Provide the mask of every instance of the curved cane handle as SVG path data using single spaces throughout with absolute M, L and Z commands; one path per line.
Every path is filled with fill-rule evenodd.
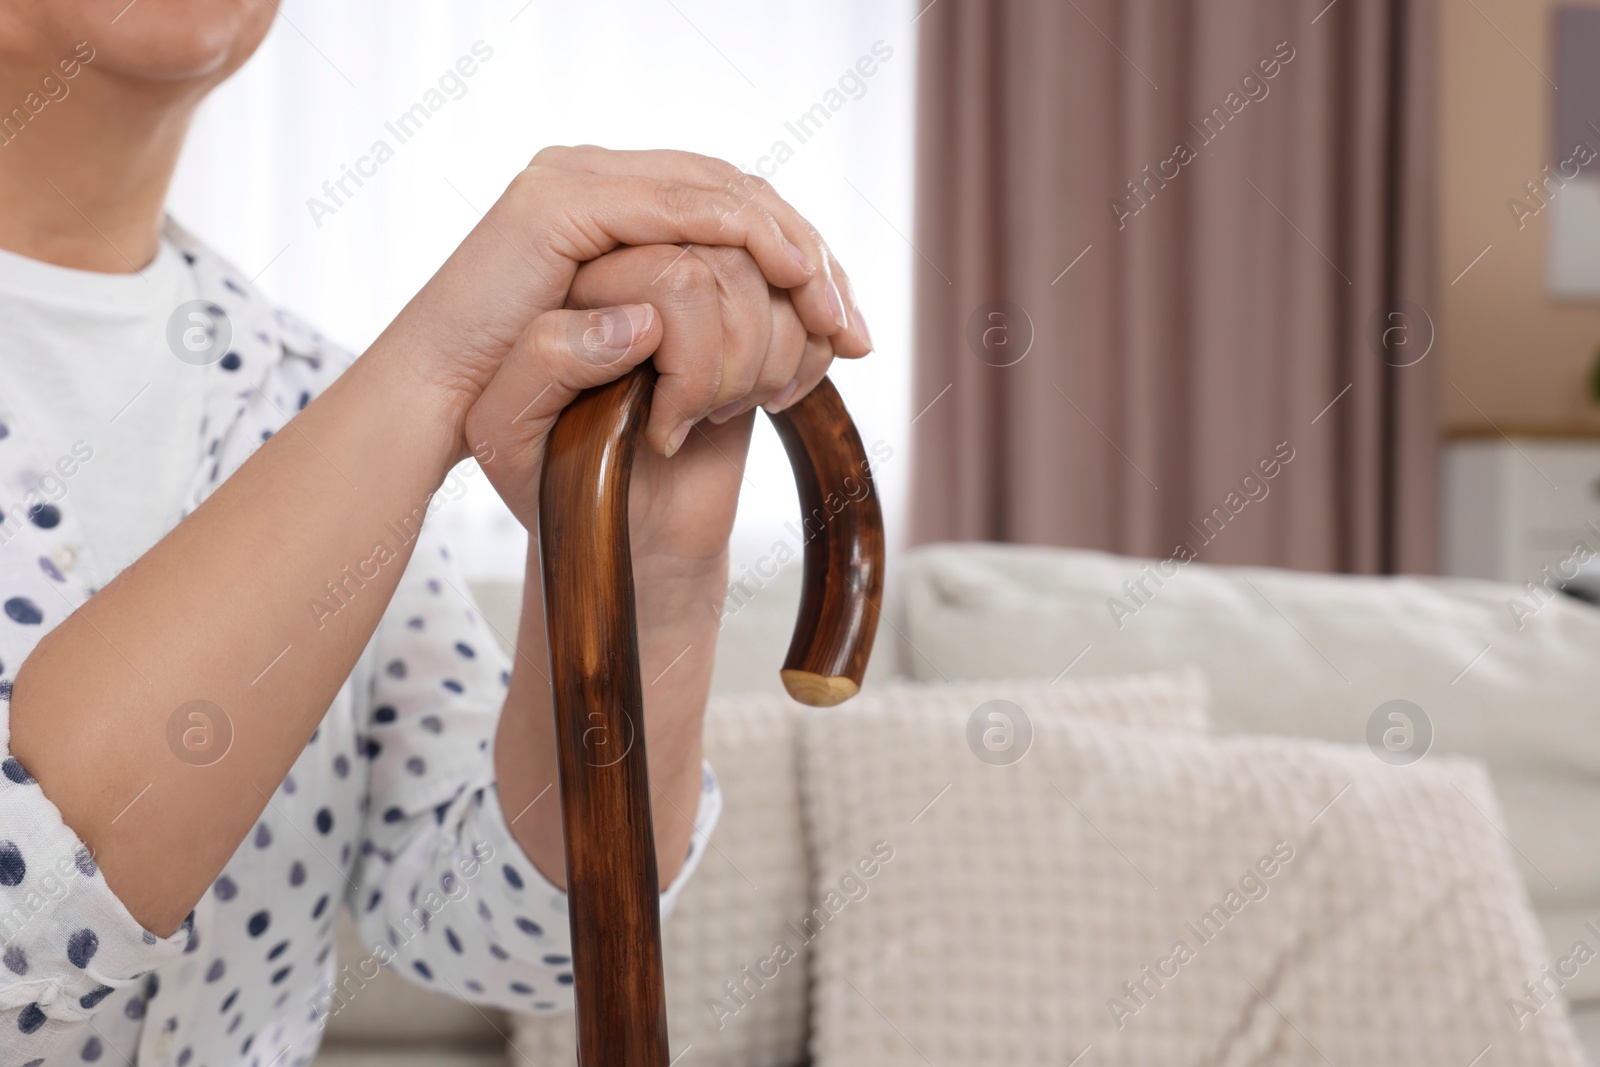
M 658 881 L 645 745 L 642 687 L 628 528 L 628 493 L 632 462 L 646 419 L 656 373 L 648 363 L 613 383 L 583 392 L 563 413 L 549 438 L 541 488 L 540 534 L 563 815 L 580 1063 L 588 1067 L 666 1067 L 669 1063 L 661 952 Z M 881 607 L 884 561 L 882 518 L 864 448 L 836 390 L 826 378 L 812 393 L 773 419 L 794 468 L 804 511 L 804 587 L 796 629 L 781 676 L 794 699 L 813 705 L 833 705 L 857 693 L 867 664 Z
M 810 394 L 772 419 L 795 474 L 801 505 L 804 536 L 803 591 L 794 634 L 780 677 L 793 699 L 812 706 L 832 706 L 858 693 L 873 644 L 882 599 L 885 549 L 882 517 L 869 463 L 858 433 L 833 383 L 825 377 Z

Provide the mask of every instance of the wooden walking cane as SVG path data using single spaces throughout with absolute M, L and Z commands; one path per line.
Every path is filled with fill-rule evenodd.
M 667 1067 L 669 1063 L 661 948 L 658 881 L 645 746 L 642 688 L 628 530 L 628 491 L 632 462 L 647 416 L 656 373 L 648 363 L 613 383 L 583 392 L 563 413 L 549 438 L 541 491 L 540 529 L 563 816 L 580 1065 L 584 1067 Z M 857 693 L 868 660 L 882 601 L 884 546 L 881 512 L 862 443 L 835 387 L 826 378 L 812 393 L 773 419 L 794 468 L 804 515 L 803 593 L 795 632 L 781 676 L 794 699 L 817 706 L 840 703 Z

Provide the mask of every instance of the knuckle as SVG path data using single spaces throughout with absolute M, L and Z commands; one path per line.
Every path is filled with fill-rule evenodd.
M 548 196 L 552 183 L 560 177 L 559 169 L 535 161 L 516 174 L 509 184 L 507 190 L 502 199 L 517 203 L 536 203 L 542 198 Z
M 548 312 L 535 319 L 531 329 L 526 332 L 517 347 L 521 350 L 515 354 L 523 364 L 540 361 L 551 349 L 553 341 L 564 334 L 567 319 L 584 313 L 575 311 L 563 311 L 561 312 Z
M 702 179 L 725 185 L 735 180 L 742 172 L 734 165 L 719 157 L 698 153 L 689 152 L 683 154 L 693 162 Z
M 761 379 L 764 361 L 759 356 L 755 359 L 730 358 L 724 361 L 720 391 L 731 396 L 744 396 L 749 394 L 757 385 Z
M 676 417 L 680 412 L 683 417 L 697 418 L 705 413 L 721 388 L 723 378 L 720 369 L 708 368 L 705 372 L 690 374 L 681 373 L 663 376 L 662 382 L 665 396 Z
M 762 373 L 749 391 L 751 395 L 757 396 L 764 401 L 774 395 L 786 385 L 795 375 L 794 371 L 785 369 L 781 366 L 775 367 L 770 366 L 763 369 Z
M 695 254 L 682 254 L 664 271 L 659 284 L 672 299 L 682 302 L 701 302 L 716 291 L 717 284 L 716 271 L 706 260 Z
M 754 259 L 745 248 L 733 246 L 696 246 L 694 254 L 707 263 L 717 276 L 730 281 L 759 279 L 760 290 L 765 293 L 767 286 Z
M 701 192 L 685 184 L 673 182 L 665 182 L 658 187 L 657 195 L 664 210 L 673 217 L 681 217 L 689 215 L 702 206 L 703 201 Z
M 590 340 L 588 332 L 591 325 L 591 311 L 576 310 L 541 316 L 532 339 L 532 360 L 542 365 L 559 364 L 564 356 L 581 354 Z
M 559 167 L 568 161 L 575 149 L 570 146 L 560 145 L 551 145 L 543 148 L 535 154 L 529 165 L 531 167 Z
M 778 391 L 791 380 L 804 374 L 807 368 L 804 350 L 792 354 L 791 358 L 776 358 L 768 360 L 756 388 L 762 390 Z
M 787 240 L 783 227 L 774 215 L 764 210 L 760 210 L 760 223 L 765 229 L 772 240 L 776 242 L 782 242 Z
M 802 355 L 798 375 L 804 380 L 812 378 L 820 378 L 834 357 L 832 339 L 826 336 L 811 334 L 807 338 Z
M 768 397 L 782 388 L 793 378 L 803 373 L 809 348 L 803 326 L 794 330 L 780 329 L 775 331 L 771 351 L 761 367 L 759 375 L 751 391 Z
M 722 187 L 731 191 L 743 191 L 751 189 L 746 180 L 749 176 L 736 166 L 721 159 L 711 159 L 711 175 Z
M 769 182 L 757 176 L 737 170 L 734 175 L 727 179 L 723 185 L 724 190 L 741 203 L 754 203 L 764 198 L 777 199 L 776 194 Z

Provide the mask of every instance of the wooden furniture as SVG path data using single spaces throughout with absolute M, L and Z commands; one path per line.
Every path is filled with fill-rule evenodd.
M 1555 568 L 1570 558 L 1579 542 L 1600 556 L 1600 430 L 1583 426 L 1505 426 L 1505 434 L 1491 428 L 1478 432 L 1457 431 L 1450 435 L 1442 453 L 1441 570 L 1448 575 L 1538 583 L 1544 581 L 1544 567 Z
M 587 1067 L 665 1067 L 669 1064 L 661 952 L 658 875 L 653 836 L 627 508 L 632 462 L 646 419 L 656 374 L 649 364 L 608 385 L 586 391 L 564 411 L 548 442 L 541 492 L 540 531 L 558 748 L 580 1063 Z M 864 448 L 836 390 L 826 378 L 811 394 L 773 419 L 796 474 L 809 537 L 804 548 L 804 590 L 796 628 L 783 671 L 784 685 L 798 701 L 815 705 L 835 704 L 855 694 L 865 671 L 881 606 L 884 551 L 882 518 Z

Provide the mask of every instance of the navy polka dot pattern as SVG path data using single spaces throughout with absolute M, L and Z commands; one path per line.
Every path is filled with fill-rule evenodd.
M 43 621 L 43 614 L 37 605 L 31 599 L 21 596 L 15 596 L 7 599 L 4 603 L 4 612 L 10 620 L 20 625 L 37 625 Z
M 566 898 L 526 860 L 497 801 L 491 743 L 511 666 L 463 591 L 467 585 L 427 523 L 372 644 L 257 822 L 180 928 L 167 937 L 142 929 L 107 885 L 95 861 L 9 748 L 8 703 L 14 673 L 40 638 L 94 593 L 72 561 L 83 540 L 71 497 L 45 501 L 33 490 L 39 458 L 0 397 L 0 754 L 0 1004 L 0 1064 L 154 1063 L 302 1067 L 312 1061 L 326 1020 L 344 1009 L 380 964 L 427 988 L 512 1011 L 568 1011 L 572 1003 Z M 196 435 L 196 471 L 185 506 L 191 509 L 352 361 L 309 328 L 267 306 L 232 269 L 171 223 L 167 233 L 195 272 L 201 294 L 221 306 L 233 323 L 233 348 L 218 362 L 195 370 L 206 377 L 206 416 Z M 689 862 L 662 902 L 670 909 L 720 811 L 721 796 L 708 776 Z M 371 958 L 348 960 L 332 956 L 335 908 L 351 909 Z
M 26 862 L 18 846 L 13 842 L 7 841 L 0 845 L 0 885 L 8 886 L 16 886 L 21 883 L 26 873 Z

